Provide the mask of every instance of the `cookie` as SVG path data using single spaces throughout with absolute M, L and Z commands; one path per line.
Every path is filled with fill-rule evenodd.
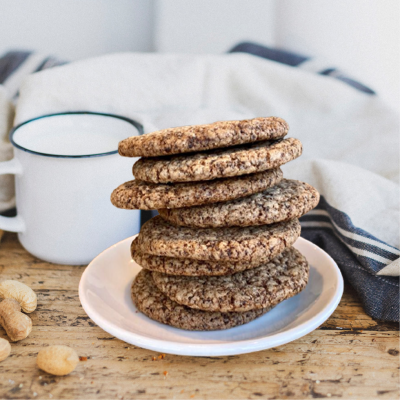
M 184 182 L 203 181 L 255 173 L 276 168 L 300 156 L 302 152 L 302 144 L 298 139 L 289 138 L 273 141 L 268 141 L 253 143 L 225 149 L 212 150 L 193 154 L 166 157 L 140 158 L 133 166 L 133 174 L 135 178 L 143 181 L 157 183 Z
M 287 123 L 283 119 L 275 117 L 269 117 L 267 118 L 256 118 L 248 120 L 236 121 L 221 121 L 210 124 L 187 126 L 166 129 L 139 136 L 130 137 L 120 142 L 118 150 L 120 155 L 130 157 L 151 157 L 201 151 L 264 140 L 282 138 L 287 134 L 289 128 Z
M 209 312 L 193 309 L 179 304 L 171 300 L 160 291 L 156 287 L 149 271 L 141 270 L 134 280 L 131 291 L 131 296 L 136 308 L 148 317 L 154 320 L 180 329 L 200 331 L 207 331 L 228 329 L 249 322 L 266 313 L 270 309 L 263 309 L 245 312 L 232 312 L 228 313 L 214 312 Z
M 131 245 L 131 255 L 133 260 L 144 269 L 150 270 L 172 275 L 197 276 L 213 276 L 228 275 L 258 266 L 262 263 L 258 260 L 254 263 L 238 262 L 220 262 L 201 260 L 155 256 L 150 254 L 146 254 L 137 249 L 136 239 L 134 239 Z
M 296 219 L 276 224 L 246 227 L 212 228 L 199 228 L 177 227 L 163 220 L 161 216 L 157 216 L 144 223 L 137 238 L 137 245 L 139 250 L 144 253 L 167 257 L 227 262 L 236 262 L 241 261 L 253 263 L 260 261 L 268 261 L 293 244 L 300 234 L 300 222 Z
M 156 272 L 152 273 L 154 282 L 158 289 L 173 301 L 188 307 L 205 311 L 232 312 L 241 312 L 272 307 L 285 300 L 297 294 L 304 289 L 308 281 L 309 268 L 307 259 L 298 251 L 292 247 L 285 250 L 279 255 L 264 265 L 228 276 L 206 277 L 172 276 Z
M 175 208 L 186 207 L 230 200 L 248 196 L 255 193 L 260 192 L 278 183 L 282 178 L 282 171 L 278 168 L 258 173 L 231 178 L 219 179 L 213 181 L 166 184 L 159 184 L 149 183 L 137 180 L 124 183 L 114 190 L 111 196 L 111 201 L 114 206 L 125 209 L 137 209 L 148 210 L 160 208 Z
M 251 196 L 226 202 L 187 208 L 173 209 L 159 209 L 158 212 L 164 219 L 175 225 L 182 226 L 205 228 L 214 227 L 244 226 L 270 224 L 300 217 L 315 207 L 319 201 L 319 192 L 309 184 L 294 180 L 283 179 L 276 185 L 262 192 L 251 195 Z

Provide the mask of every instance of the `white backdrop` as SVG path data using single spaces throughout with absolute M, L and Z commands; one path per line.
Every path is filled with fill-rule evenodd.
M 229 49 L 235 43 L 242 40 L 255 40 L 261 43 L 303 53 L 305 55 L 322 57 L 330 63 L 375 89 L 391 106 L 400 109 L 400 25 L 399 21 L 400 4 L 398 0 L 203 0 L 190 1 L 183 0 L 158 0 L 155 10 L 157 20 L 155 39 L 157 51 L 173 52 L 177 51 L 194 53 L 223 52 Z
M 9 0 L 0 0 L 0 53 L 12 48 L 29 49 L 49 53 L 68 60 L 79 59 L 116 51 L 150 51 L 196 53 L 223 53 L 240 40 L 253 40 L 271 46 L 277 46 L 312 56 L 320 56 L 376 90 L 392 106 L 400 110 L 400 78 L 400 26 L 399 22 L 400 4 L 397 0 L 185 0 Z
M 46 54 L 51 53 L 56 56 L 68 60 L 74 60 L 111 52 L 124 51 L 153 51 L 153 8 L 154 2 L 150 0 L 6 0 L 0 0 L 0 53 L 12 49 L 32 49 Z
M 158 0 L 155 9 L 156 16 L 155 35 L 155 46 L 158 51 L 167 52 L 200 53 L 222 53 L 227 51 L 237 42 L 245 40 L 251 40 L 274 46 L 277 28 L 275 19 L 276 11 L 276 0 L 203 0 L 199 1 L 175 0 Z

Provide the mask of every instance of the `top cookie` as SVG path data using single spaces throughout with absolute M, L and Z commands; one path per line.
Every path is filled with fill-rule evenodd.
M 264 140 L 282 138 L 287 134 L 289 127 L 287 123 L 283 119 L 276 117 L 261 118 L 263 117 L 246 120 L 236 121 L 221 121 L 210 124 L 187 126 L 166 129 L 139 136 L 130 137 L 120 142 L 118 151 L 120 155 L 130 157 L 150 157 L 202 151 L 212 149 L 225 147 Z

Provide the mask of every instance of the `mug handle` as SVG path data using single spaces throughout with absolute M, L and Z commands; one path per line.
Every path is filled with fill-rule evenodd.
M 17 232 L 22 233 L 25 229 L 25 225 L 21 217 L 17 215 L 18 216 L 12 217 L 8 217 L 0 216 L 0 229 L 7 231 L 13 232 Z M 7 174 L 14 174 L 18 175 L 22 173 L 22 167 L 20 163 L 17 159 L 13 158 L 13 159 L 8 161 L 0 162 L 0 175 Z

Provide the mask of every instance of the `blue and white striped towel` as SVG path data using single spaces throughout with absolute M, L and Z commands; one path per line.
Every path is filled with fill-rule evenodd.
M 390 321 L 398 321 L 399 313 L 399 277 L 394 277 L 379 275 L 381 270 L 399 258 L 400 251 L 394 247 L 390 246 L 363 230 L 354 226 L 349 216 L 345 213 L 330 206 L 323 195 L 318 207 L 301 218 L 302 236 L 311 241 L 329 253 L 336 261 L 345 277 L 357 291 L 364 305 L 366 312 L 373 318 Z
M 302 69 L 310 72 L 332 77 L 348 84 L 356 89 L 368 94 L 376 94 L 373 90 L 347 75 L 338 69 L 329 65 L 324 61 L 284 50 L 272 48 L 251 42 L 242 42 L 233 47 L 230 51 L 231 53 L 238 52 L 242 52 L 259 56 L 266 59 Z
M 399 123 L 398 116 L 384 105 L 373 91 L 340 73 L 328 73 L 329 66 L 318 67 L 313 74 L 305 66 L 304 56 L 293 55 L 290 62 L 284 62 L 275 50 L 270 58 L 265 51 L 260 57 L 236 52 L 225 55 L 181 55 L 128 53 L 109 55 L 77 62 L 33 74 L 21 85 L 15 124 L 42 114 L 66 111 L 83 110 L 117 113 L 136 119 L 143 124 L 146 132 L 168 127 L 222 120 L 277 115 L 287 120 L 291 127 L 289 134 L 303 141 L 304 152 L 301 158 L 285 165 L 283 170 L 286 177 L 308 182 L 317 188 L 322 196 L 318 208 L 302 218 L 302 235 L 328 252 L 337 262 L 345 277 L 357 291 L 368 314 L 377 319 L 392 321 L 399 321 L 399 263 L 399 184 Z

